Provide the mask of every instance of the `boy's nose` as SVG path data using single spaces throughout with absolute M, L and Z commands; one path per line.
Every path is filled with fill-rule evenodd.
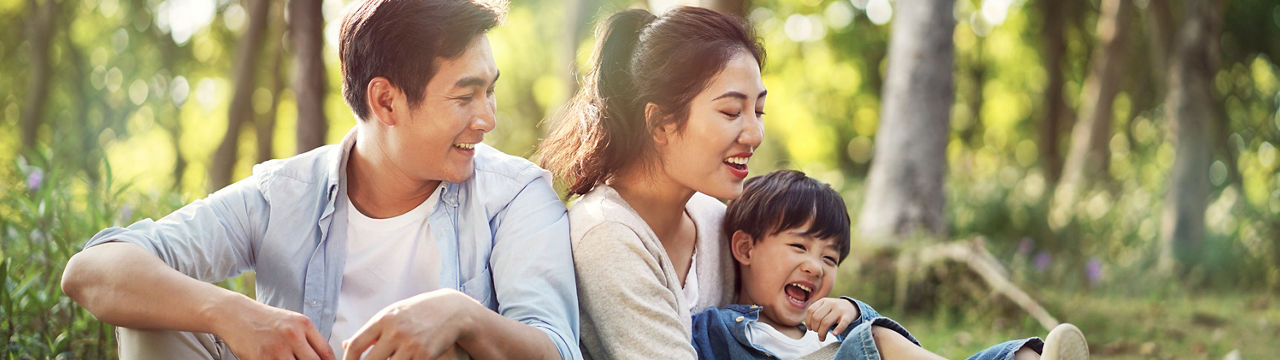
M 822 275 L 822 267 L 819 262 L 812 259 L 806 259 L 801 265 L 801 270 L 806 273 L 818 275 Z

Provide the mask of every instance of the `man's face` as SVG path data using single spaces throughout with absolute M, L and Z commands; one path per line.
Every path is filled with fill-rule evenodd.
M 390 143 L 387 148 L 401 169 L 405 169 L 409 176 L 422 181 L 441 180 L 455 183 L 465 181 L 473 175 L 475 146 L 483 140 L 484 134 L 496 128 L 496 100 L 493 89 L 499 74 L 487 37 L 481 34 L 472 40 L 462 54 L 453 59 L 435 59 L 437 71 L 427 84 L 423 100 L 415 107 L 408 109 L 408 118 L 388 129 Z

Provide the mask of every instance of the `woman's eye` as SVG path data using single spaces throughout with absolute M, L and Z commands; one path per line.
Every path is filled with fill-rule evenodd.
M 739 112 L 735 113 L 733 112 L 729 112 L 721 111 L 723 112 L 721 113 L 730 118 L 736 118 L 740 116 L 742 114 Z

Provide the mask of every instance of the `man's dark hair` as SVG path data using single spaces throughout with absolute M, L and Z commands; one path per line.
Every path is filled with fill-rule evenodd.
M 405 93 L 410 106 L 416 106 L 425 98 L 425 86 L 437 71 L 435 60 L 439 58 L 452 59 L 460 55 L 472 40 L 497 25 L 505 14 L 505 1 L 465 0 L 366 0 L 344 17 L 339 36 L 339 52 L 343 81 L 343 96 L 360 120 L 368 119 L 370 111 L 366 104 L 367 85 L 373 78 L 382 76 Z
M 738 199 L 730 201 L 722 224 L 724 233 L 731 239 L 734 232 L 740 230 L 751 236 L 756 243 L 767 235 L 774 235 L 786 230 L 802 226 L 812 219 L 812 226 L 803 234 L 820 238 L 833 238 L 840 255 L 837 262 L 841 262 L 848 256 L 850 244 L 850 218 L 841 195 L 825 183 L 807 176 L 803 172 L 792 170 L 779 170 L 765 175 L 752 178 L 745 181 L 743 193 Z

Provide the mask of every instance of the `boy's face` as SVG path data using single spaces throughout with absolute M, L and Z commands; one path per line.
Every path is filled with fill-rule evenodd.
M 783 230 L 755 241 L 748 234 L 736 230 L 732 240 L 733 254 L 739 265 L 742 289 L 740 290 L 738 302 L 763 306 L 760 320 L 777 328 L 798 326 L 805 318 L 805 313 L 809 305 L 829 294 L 834 283 L 839 252 L 834 238 L 818 238 L 805 234 L 811 225 L 812 221 L 799 227 Z

